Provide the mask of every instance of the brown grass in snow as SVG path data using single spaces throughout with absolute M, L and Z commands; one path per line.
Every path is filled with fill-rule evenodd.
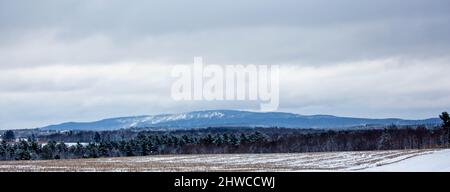
M 345 171 L 358 170 L 379 165 L 387 164 L 409 158 L 415 156 L 431 152 L 433 150 L 393 150 L 391 151 L 378 151 L 344 152 L 311 153 L 273 154 L 216 154 L 194 155 L 163 155 L 139 157 L 131 157 L 84 159 L 58 160 L 22 161 L 0 161 L 0 171 L 5 172 L 110 172 L 120 171 L 127 172 L 136 172 L 159 171 L 169 172 L 176 171 L 234 171 L 314 171 Z

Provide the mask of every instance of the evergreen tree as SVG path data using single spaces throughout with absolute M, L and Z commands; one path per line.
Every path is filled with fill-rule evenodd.
M 443 112 L 440 116 L 441 120 L 443 121 L 443 125 L 442 126 L 447 132 L 448 145 L 450 146 L 450 117 L 448 112 Z
M 247 144 L 249 141 L 248 137 L 243 133 L 240 135 L 240 143 L 243 144 Z
M 5 132 L 2 139 L 9 142 L 12 141 L 16 140 L 15 139 L 15 135 L 13 131 L 11 130 L 9 130 Z
M 392 139 L 388 131 L 386 130 L 385 130 L 380 137 L 378 144 L 378 147 L 376 147 L 380 150 L 387 150 L 392 148 Z
M 205 137 L 201 138 L 201 142 L 200 140 L 201 144 L 203 144 L 208 145 L 213 143 L 214 142 L 214 138 L 209 134 Z
M 8 143 L 7 152 L 7 156 L 8 158 L 6 159 L 11 160 L 13 160 L 15 156 L 17 148 L 16 145 L 12 146 L 14 145 L 9 145 Z
M 68 150 L 68 149 L 67 145 L 63 142 L 61 142 L 56 145 L 57 154 L 59 158 L 66 158 Z
M 139 150 L 139 153 L 143 156 L 147 156 L 149 154 L 150 148 L 149 140 L 145 134 L 141 133 L 139 133 L 137 137 L 137 141 Z
M 249 136 L 249 141 L 253 143 L 258 143 L 266 141 L 266 139 L 265 135 L 264 135 L 258 131 L 255 132 L 255 133 Z
M 224 133 L 222 137 L 223 139 L 223 143 L 228 144 L 230 143 L 230 136 L 226 133 Z
M 193 141 L 193 140 L 190 136 L 186 135 L 184 135 L 183 134 L 182 139 L 184 142 L 185 143 L 192 143 Z
M 77 142 L 77 144 L 75 146 L 74 151 L 74 155 L 78 157 L 82 157 L 85 152 L 84 150 L 84 146 L 81 144 L 79 143 L 81 142 Z
M 0 145 L 0 160 L 5 160 L 9 159 L 7 158 L 8 150 L 8 143 L 7 145 L 6 141 L 3 140 Z
M 133 146 L 131 141 L 129 141 L 125 143 L 125 152 L 126 156 L 134 156 L 133 151 Z
M 88 152 L 87 156 L 90 158 L 95 158 L 99 157 L 99 153 L 98 148 L 95 143 L 89 143 L 87 147 L 87 152 Z
M 230 136 L 230 140 L 229 138 L 230 142 L 229 143 L 233 146 L 238 146 L 239 145 L 239 141 L 237 137 L 233 134 Z
M 28 147 L 28 143 L 25 141 L 21 141 L 18 146 L 16 151 L 15 158 L 17 160 L 29 160 L 31 159 L 31 155 L 30 151 Z
M 43 159 L 54 159 L 56 150 L 56 142 L 54 141 L 49 141 L 47 144 L 42 147 L 42 151 L 40 156 L 42 160 Z
M 102 157 L 108 157 L 109 155 L 109 151 L 107 142 L 103 141 L 101 141 L 98 147 L 99 155 Z
M 93 140 L 94 138 L 94 142 L 99 143 L 101 140 L 101 136 L 99 132 L 95 132 L 94 136 Z
M 222 135 L 216 135 L 213 140 L 213 143 L 218 146 L 222 145 L 224 142 L 222 137 L 220 136 Z
M 41 152 L 41 147 L 35 140 L 30 142 L 29 141 L 31 155 L 31 159 L 33 159 L 34 160 L 39 158 L 38 154 L 42 153 Z

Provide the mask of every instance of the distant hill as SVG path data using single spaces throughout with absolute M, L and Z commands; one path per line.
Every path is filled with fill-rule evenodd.
M 175 114 L 167 114 L 144 116 L 125 117 L 106 119 L 93 122 L 71 122 L 48 126 L 40 128 L 42 130 L 92 130 L 96 131 L 107 130 L 114 130 L 132 128 L 179 129 L 188 129 L 212 127 L 274 127 L 297 128 L 328 129 L 339 129 L 351 127 L 364 126 L 389 125 L 436 125 L 441 123 L 439 118 L 433 118 L 421 120 L 407 120 L 394 118 L 384 119 L 353 118 L 347 117 L 340 117 L 328 115 L 302 115 L 290 113 L 276 112 L 255 112 L 228 110 L 210 110 L 206 111 L 199 111 Z

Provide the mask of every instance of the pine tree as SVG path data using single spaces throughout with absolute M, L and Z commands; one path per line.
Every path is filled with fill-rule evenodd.
M 139 133 L 137 137 L 138 147 L 140 148 L 139 150 L 141 155 L 144 156 L 148 155 L 150 150 L 149 143 L 149 141 L 146 135 L 145 137 L 145 134 L 141 133 Z
M 100 136 L 99 132 L 95 132 L 94 136 L 93 140 L 94 138 L 94 142 L 99 143 L 101 140 L 101 134 Z
M 21 141 L 18 146 L 16 150 L 15 151 L 15 159 L 18 160 L 30 160 L 31 158 L 31 152 L 29 151 L 29 147 L 27 142 L 25 141 Z
M 56 142 L 54 141 L 49 141 L 47 144 L 42 147 L 42 151 L 40 155 L 41 159 L 54 159 L 56 150 Z
M 214 138 L 209 134 L 205 137 L 201 138 L 201 144 L 205 144 L 208 145 L 213 143 L 214 142 Z
M 11 130 L 9 130 L 5 132 L 3 136 L 3 140 L 8 141 L 14 141 L 15 139 L 15 135 L 13 131 Z
M 99 154 L 97 145 L 94 143 L 89 143 L 88 147 L 87 148 L 87 149 L 88 154 L 86 155 L 90 158 L 95 158 L 99 157 Z
M 384 130 L 384 131 L 380 137 L 379 141 L 378 142 L 378 147 L 377 145 L 378 150 L 385 150 L 392 149 L 392 140 L 391 136 L 387 130 Z
M 182 138 L 182 139 L 184 142 L 185 143 L 192 143 L 193 141 L 193 139 L 187 135 L 183 135 Z
M 31 159 L 35 160 L 39 158 L 38 155 L 39 154 L 41 153 L 41 146 L 34 140 L 30 142 L 29 141 L 31 155 Z
M 6 141 L 3 140 L 0 145 L 0 160 L 7 160 L 8 148 L 8 143 L 7 145 Z
M 56 148 L 59 158 L 66 158 L 68 150 L 68 149 L 67 145 L 63 142 L 61 142 L 57 144 L 56 147 Z
M 236 147 L 239 146 L 239 141 L 237 137 L 233 134 L 230 136 L 230 140 L 229 138 L 230 142 L 229 142 L 232 146 Z
M 450 147 L 450 114 L 449 116 L 448 112 L 443 112 L 440 116 L 440 117 L 443 122 L 443 126 L 442 124 L 443 129 L 447 131 L 448 146 Z
M 126 156 L 134 156 L 133 151 L 133 146 L 131 141 L 129 141 L 125 143 L 125 152 Z
M 264 135 L 258 131 L 255 132 L 255 133 L 249 136 L 249 141 L 253 143 L 258 143 L 262 142 L 267 140 L 266 139 L 265 135 Z
M 243 144 L 247 144 L 249 141 L 248 137 L 243 133 L 240 135 L 240 143 Z
M 74 155 L 78 157 L 82 157 L 84 153 L 84 147 L 81 143 L 80 145 L 80 142 L 77 142 L 76 146 L 75 144 Z
M 224 133 L 222 137 L 223 139 L 223 143 L 228 144 L 230 143 L 230 136 L 226 133 Z
M 100 156 L 103 157 L 107 157 L 109 156 L 109 152 L 108 145 L 105 141 L 101 141 L 98 147 L 99 153 Z
M 213 143 L 218 146 L 222 145 L 224 142 L 222 136 L 218 134 L 218 135 L 215 136 L 213 140 Z

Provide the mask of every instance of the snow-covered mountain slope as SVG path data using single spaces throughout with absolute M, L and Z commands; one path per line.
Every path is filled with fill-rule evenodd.
M 327 115 L 316 115 L 308 116 L 290 113 L 274 112 L 261 113 L 259 112 L 237 111 L 231 110 L 210 110 L 208 111 L 199 111 L 175 114 L 167 114 L 147 116 L 124 117 L 108 119 L 92 122 L 86 122 L 82 123 L 72 122 L 49 126 L 41 128 L 43 130 L 112 130 L 132 128 L 147 128 L 170 129 L 184 129 L 214 127 L 274 127 L 297 128 L 315 128 L 319 129 L 332 128 L 342 128 L 359 126 L 378 125 L 422 125 L 420 124 L 432 125 L 439 124 L 440 120 L 436 118 L 432 119 L 418 120 L 388 119 L 369 119 L 361 118 L 339 117 Z

